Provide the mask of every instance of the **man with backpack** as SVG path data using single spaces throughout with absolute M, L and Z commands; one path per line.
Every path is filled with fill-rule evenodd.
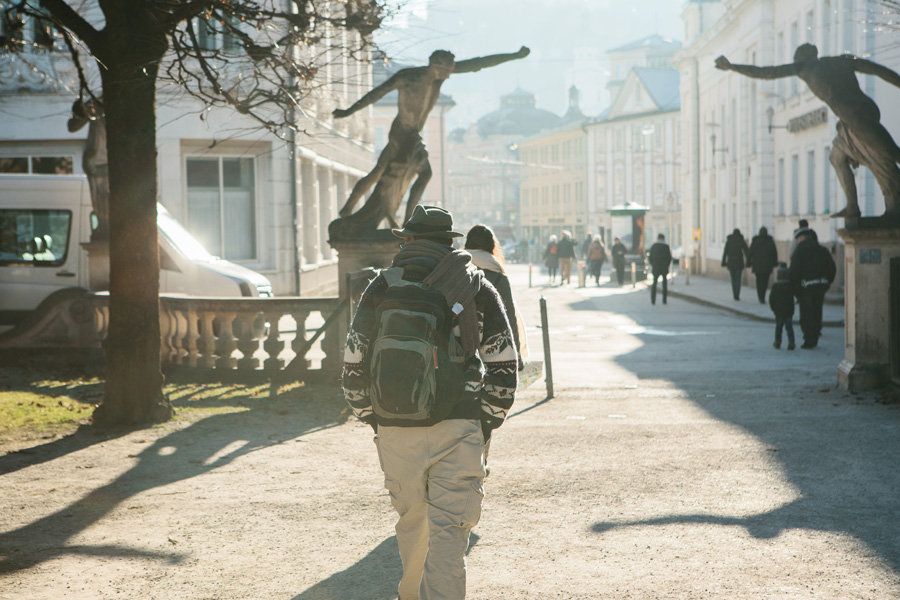
M 465 554 L 471 529 L 479 521 L 484 492 L 485 446 L 493 430 L 501 425 L 513 403 L 517 382 L 517 357 L 510 326 L 497 291 L 472 263 L 470 253 L 452 249 L 452 238 L 463 235 L 452 230 L 452 215 L 444 209 L 419 205 L 402 229 L 392 231 L 404 240 L 391 268 L 382 271 L 363 293 L 347 339 L 343 377 L 344 394 L 356 417 L 374 428 L 376 445 L 392 505 L 400 516 L 395 529 L 404 571 L 398 589 L 400 600 L 465 598 Z
M 836 266 L 829 249 L 819 244 L 816 232 L 812 229 L 804 229 L 797 234 L 798 247 L 792 256 L 789 270 L 791 285 L 797 298 L 800 315 L 800 325 L 804 339 L 801 349 L 811 349 L 816 347 L 821 333 L 823 304 L 825 295 L 836 275 Z

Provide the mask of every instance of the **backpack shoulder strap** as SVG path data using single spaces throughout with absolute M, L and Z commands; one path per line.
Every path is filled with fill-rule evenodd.
M 403 267 L 392 267 L 387 269 L 382 270 L 381 273 L 389 287 L 395 287 L 412 286 L 420 288 L 424 287 L 422 283 L 409 281 L 403 279 L 404 271 Z

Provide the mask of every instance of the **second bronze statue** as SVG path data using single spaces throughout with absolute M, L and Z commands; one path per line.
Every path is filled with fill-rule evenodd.
M 409 218 L 419 201 L 432 175 L 431 168 L 421 134 L 427 118 L 438 99 L 443 82 L 453 74 L 473 72 L 527 56 L 531 50 L 523 46 L 518 52 L 479 57 L 457 62 L 453 54 L 444 50 L 438 50 L 431 55 L 428 66 L 403 69 L 369 92 L 347 109 L 338 109 L 333 112 L 335 118 L 342 118 L 372 104 L 395 89 L 398 93 L 398 113 L 392 124 L 387 143 L 371 172 L 357 182 L 340 212 L 340 218 L 329 224 L 330 241 L 352 239 L 372 234 L 385 219 L 392 228 L 400 227 L 395 218 L 408 189 L 409 197 L 405 212 L 404 222 Z M 375 185 L 375 189 L 359 211 L 353 212 L 357 203 Z

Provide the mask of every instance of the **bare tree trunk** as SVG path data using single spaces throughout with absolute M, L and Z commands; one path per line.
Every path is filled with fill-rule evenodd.
M 104 347 L 106 358 L 106 384 L 104 402 L 94 411 L 94 422 L 103 425 L 132 425 L 168 420 L 173 414 L 172 405 L 162 391 L 163 379 L 160 363 L 159 284 L 159 260 L 156 218 L 157 172 L 155 97 L 157 70 L 166 47 L 164 34 L 149 35 L 144 25 L 141 40 L 129 39 L 129 24 L 107 22 L 106 55 L 114 57 L 102 67 L 103 95 L 107 122 L 110 194 L 109 218 L 110 222 L 110 318 L 108 334 Z

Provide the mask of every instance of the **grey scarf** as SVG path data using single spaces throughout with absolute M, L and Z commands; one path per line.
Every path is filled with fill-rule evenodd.
M 425 286 L 439 291 L 445 298 L 452 311 L 458 315 L 461 344 L 467 356 L 473 355 L 479 346 L 477 311 L 474 300 L 481 287 L 483 274 L 472 262 L 472 256 L 467 252 L 425 239 L 418 239 L 404 245 L 394 258 L 393 265 L 414 271 L 419 271 L 427 274 L 422 282 Z

